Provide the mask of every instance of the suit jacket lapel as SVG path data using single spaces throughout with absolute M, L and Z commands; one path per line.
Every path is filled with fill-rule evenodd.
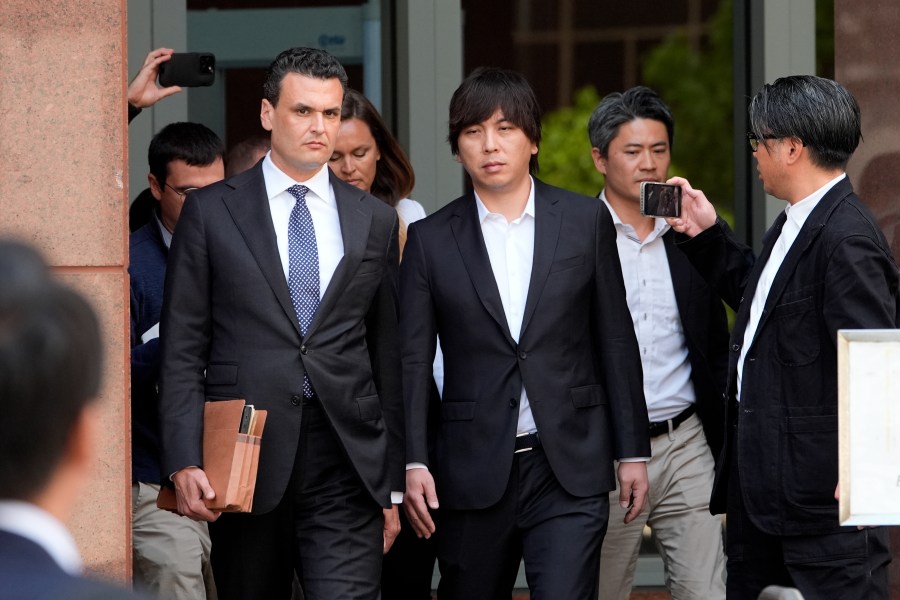
M 262 273 L 269 284 L 284 312 L 299 334 L 300 326 L 291 300 L 280 257 L 266 189 L 260 162 L 243 176 L 239 176 L 230 182 L 232 189 L 223 195 L 223 201 Z
M 464 197 L 464 202 L 457 202 L 455 217 L 450 223 L 461 257 L 474 287 L 485 309 L 501 327 L 511 345 L 516 346 L 515 341 L 510 334 L 504 310 L 481 230 L 474 196 L 471 192 Z
M 364 193 L 339 180 L 330 172 L 330 177 L 335 196 L 344 248 L 344 254 L 337 266 L 313 318 L 306 336 L 308 338 L 314 333 L 323 320 L 329 314 L 356 272 L 361 261 L 368 241 L 372 218 L 372 209 L 362 201 Z
M 561 211 L 557 204 L 557 199 L 548 194 L 546 189 L 535 179 L 535 220 L 534 253 L 532 271 L 523 317 L 520 339 L 533 315 L 546 283 L 555 254 L 561 226 Z
M 763 245 L 761 253 L 755 262 L 748 279 L 736 318 L 732 334 L 732 339 L 743 340 L 744 333 L 749 320 L 751 303 L 762 271 L 772 252 L 786 219 L 785 213 L 781 212 L 763 238 Z
M 800 260 L 810 246 L 822 231 L 829 216 L 836 206 L 838 202 L 852 191 L 849 180 L 845 178 L 830 189 L 808 216 L 797 236 L 787 253 L 776 275 L 766 299 L 765 310 L 761 318 L 757 331 L 761 329 L 765 322 L 771 314 L 774 306 L 783 293 L 791 278 Z

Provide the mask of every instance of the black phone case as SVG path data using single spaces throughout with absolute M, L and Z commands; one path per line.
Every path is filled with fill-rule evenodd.
M 170 60 L 160 64 L 158 81 L 160 86 L 165 87 L 173 86 L 192 87 L 211 86 L 215 81 L 215 56 L 210 53 L 174 53 Z

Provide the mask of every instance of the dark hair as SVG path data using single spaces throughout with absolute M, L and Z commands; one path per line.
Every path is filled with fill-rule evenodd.
M 376 173 L 369 192 L 391 206 L 396 206 L 400 199 L 408 197 L 415 185 L 415 175 L 409 160 L 399 143 L 390 131 L 375 107 L 362 93 L 352 89 L 347 89 L 344 96 L 341 115 L 341 121 L 357 118 L 369 127 L 381 157 L 376 166 Z
M 268 132 L 265 134 L 257 134 L 247 138 L 235 145 L 228 151 L 225 161 L 225 177 L 227 178 L 245 171 L 254 166 L 257 161 L 257 155 L 261 152 L 266 153 L 271 147 L 271 137 Z
M 325 80 L 335 78 L 339 79 L 344 90 L 346 90 L 348 81 L 347 75 L 342 65 L 334 56 L 323 50 L 305 47 L 294 47 L 281 52 L 269 66 L 263 88 L 263 96 L 272 106 L 276 106 L 279 98 L 281 83 L 287 74 L 292 73 Z
M 456 90 L 451 98 L 449 112 L 449 132 L 448 139 L 453 155 L 457 155 L 459 150 L 458 141 L 460 135 L 465 128 L 482 122 L 489 118 L 499 109 L 506 119 L 521 129 L 532 143 L 539 146 L 541 138 L 541 110 L 533 90 L 522 74 L 511 70 L 489 67 L 480 67 L 473 71 Z M 530 161 L 530 171 L 533 175 L 538 169 L 538 155 L 533 154 Z
M 749 109 L 751 131 L 755 133 L 762 144 L 767 141 L 763 136 L 790 137 L 799 139 L 809 150 L 812 163 L 824 169 L 844 168 L 861 140 L 861 118 L 859 106 L 854 98 L 845 88 L 835 81 L 810 75 L 799 75 L 779 78 L 774 83 L 764 85 L 751 101 Z
M 211 130 L 202 124 L 189 122 L 178 122 L 167 125 L 155 135 L 151 141 L 148 152 L 148 158 L 150 173 L 155 177 L 161 188 L 165 185 L 168 173 L 168 165 L 175 160 L 180 160 L 191 166 L 209 166 L 218 159 L 224 159 L 224 145 L 220 138 Z
M 0 239 L 0 412 L 0 499 L 30 500 L 40 493 L 50 480 L 63 457 L 74 426 L 83 409 L 98 396 L 101 381 L 102 347 L 99 324 L 93 311 L 82 296 L 51 277 L 47 266 L 33 249 L 18 242 Z
M 618 134 L 620 126 L 636 119 L 649 119 L 659 121 L 666 126 L 670 150 L 674 142 L 674 120 L 669 108 L 654 90 L 644 86 L 635 86 L 622 93 L 617 92 L 606 95 L 594 110 L 588 124 L 588 135 L 593 148 L 597 148 L 602 156 L 607 156 L 609 146 Z

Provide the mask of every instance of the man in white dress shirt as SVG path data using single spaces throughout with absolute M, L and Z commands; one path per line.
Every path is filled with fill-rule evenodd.
M 100 390 L 102 351 L 99 323 L 90 306 L 80 295 L 52 278 L 39 255 L 20 243 L 0 240 L 0 600 L 33 600 L 49 598 L 76 598 L 86 600 L 122 600 L 135 597 L 125 590 L 84 578 L 78 550 L 64 523 L 70 519 L 75 504 L 96 463 L 94 450 L 100 421 L 94 401 Z
M 588 127 L 595 167 L 605 176 L 605 187 L 599 196 L 610 209 L 617 232 L 617 244 L 632 321 L 640 348 L 645 396 L 649 413 L 652 457 L 648 464 L 650 487 L 648 510 L 628 525 L 613 517 L 619 510 L 611 500 L 610 524 L 601 550 L 600 600 L 628 600 L 631 591 L 645 524 L 650 526 L 665 569 L 665 583 L 673 597 L 682 600 L 723 600 L 725 593 L 723 544 L 721 519 L 708 511 L 716 456 L 720 450 L 724 420 L 723 391 L 727 369 L 728 333 L 724 305 L 674 243 L 674 234 L 664 219 L 640 214 L 640 182 L 658 182 L 666 180 L 674 135 L 674 120 L 668 107 L 653 90 L 640 86 L 606 96 L 593 112 Z

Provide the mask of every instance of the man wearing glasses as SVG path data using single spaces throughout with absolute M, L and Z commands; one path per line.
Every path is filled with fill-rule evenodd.
M 206 523 L 195 521 L 155 508 L 161 480 L 158 419 L 159 327 L 168 250 L 186 195 L 199 188 L 224 179 L 224 145 L 215 133 L 202 124 L 183 122 L 167 125 L 152 139 L 148 154 L 150 171 L 148 177 L 151 193 L 159 205 L 150 222 L 130 235 L 131 335 L 133 546 L 134 585 L 161 599 L 208 599 L 216 597 L 209 563 L 210 541 Z
M 679 244 L 697 269 L 737 312 L 730 343 L 726 440 L 726 453 L 718 465 L 711 503 L 712 512 L 726 512 L 727 598 L 754 600 L 767 584 L 797 587 L 806 599 L 888 599 L 886 566 L 891 559 L 886 528 L 859 529 L 839 526 L 836 493 L 838 482 L 837 362 L 836 335 L 838 329 L 896 328 L 898 319 L 898 272 L 887 243 L 871 214 L 855 194 L 844 170 L 861 137 L 859 107 L 849 92 L 836 82 L 812 76 L 790 76 L 763 87 L 751 101 L 749 141 L 765 191 L 789 204 L 764 236 L 760 257 L 739 242 L 702 193 L 681 178 L 670 179 L 684 190 L 682 217 L 668 221 L 681 234 Z

